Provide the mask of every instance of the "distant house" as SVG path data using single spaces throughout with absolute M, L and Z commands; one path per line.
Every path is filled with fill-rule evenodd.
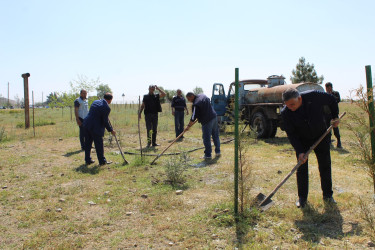
M 8 106 L 8 99 L 3 97 L 0 97 L 0 106 Z M 17 104 L 16 101 L 15 101 L 11 99 L 9 99 L 9 105 L 14 106 Z

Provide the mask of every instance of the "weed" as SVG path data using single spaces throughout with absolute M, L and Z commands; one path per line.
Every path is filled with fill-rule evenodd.
M 0 129 L 0 142 L 5 141 L 7 137 L 6 134 L 5 129 L 6 128 L 2 127 Z
M 359 203 L 361 212 L 361 216 L 363 220 L 364 220 L 366 224 L 366 228 L 368 229 L 369 233 L 369 235 L 372 241 L 375 241 L 375 210 L 373 205 L 367 203 L 363 200 L 360 197 L 359 199 Z
M 56 123 L 52 121 L 48 122 L 49 121 L 38 121 L 33 125 L 36 127 L 44 126 L 49 125 L 55 125 Z M 17 123 L 16 128 L 24 128 L 25 126 L 26 125 L 22 122 L 18 122 L 20 123 Z
M 187 169 L 190 165 L 191 160 L 187 153 L 183 153 L 178 156 L 172 157 L 168 159 L 165 163 L 165 172 L 167 176 L 167 180 L 172 186 L 185 184 L 186 180 L 186 176 L 184 174 Z

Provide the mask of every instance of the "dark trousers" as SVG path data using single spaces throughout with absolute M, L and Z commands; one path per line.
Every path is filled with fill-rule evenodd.
M 103 164 L 106 162 L 106 158 L 104 156 L 104 152 L 103 137 L 95 134 L 91 131 L 86 129 L 84 129 L 85 137 L 85 159 L 86 163 L 90 162 L 91 158 L 91 151 L 92 143 L 94 142 L 95 147 L 97 156 L 99 163 L 99 164 Z
M 221 153 L 220 148 L 220 144 L 219 133 L 217 117 L 215 117 L 209 122 L 203 125 L 202 126 L 202 135 L 203 141 L 205 148 L 204 152 L 206 157 L 211 157 L 212 155 L 211 136 L 215 146 L 215 152 L 216 154 Z
M 320 175 L 321 183 L 321 188 L 323 192 L 323 198 L 331 198 L 333 193 L 332 188 L 331 165 L 330 150 L 330 141 L 328 136 L 323 139 L 323 140 L 315 149 L 314 151 L 317 158 Z M 298 196 L 303 199 L 307 199 L 308 195 L 308 188 L 309 184 L 308 175 L 308 161 L 299 167 L 296 174 L 297 176 Z M 310 147 L 314 142 L 304 144 L 306 153 Z
M 150 145 L 152 143 L 154 146 L 156 143 L 157 130 L 158 122 L 158 115 L 157 113 L 155 114 L 145 114 L 145 118 L 147 133 L 147 137 L 148 145 Z
M 340 136 L 339 127 L 333 128 L 334 134 L 334 135 L 339 143 L 339 140 L 341 143 Z M 326 122 L 327 128 L 331 126 L 331 120 L 332 118 L 330 114 L 325 116 L 325 120 Z M 329 141 L 331 141 L 332 133 L 331 131 L 328 136 L 329 137 Z
M 184 110 L 180 111 L 175 111 L 174 117 L 175 125 L 175 129 L 176 137 L 177 137 L 183 132 L 184 128 Z
M 81 126 L 83 125 L 79 126 L 79 137 L 82 151 L 83 150 L 85 149 L 85 135 L 83 126 Z M 79 117 L 79 119 L 83 124 L 83 119 Z

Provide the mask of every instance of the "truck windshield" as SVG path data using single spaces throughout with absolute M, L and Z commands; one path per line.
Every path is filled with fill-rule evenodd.
M 260 88 L 264 87 L 264 85 L 256 84 L 245 84 L 244 89 L 246 91 L 258 88 Z

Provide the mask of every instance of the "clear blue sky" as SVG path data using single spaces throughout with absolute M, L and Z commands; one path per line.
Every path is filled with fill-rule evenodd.
M 302 55 L 307 61 L 314 64 L 318 75 L 324 75 L 325 81 L 331 81 L 344 98 L 349 95 L 349 90 L 365 83 L 365 65 L 372 65 L 375 76 L 375 1 L 327 0 L 303 1 L 299 0 L 271 1 L 169 0 L 148 1 L 136 0 L 130 1 L 66 0 L 62 1 L 32 0 L 0 0 L 0 95 L 7 97 L 7 83 L 10 82 L 10 97 L 23 97 L 23 81 L 20 74 L 29 72 L 30 94 L 34 89 L 35 101 L 41 101 L 43 92 L 44 98 L 52 91 L 70 91 L 69 82 L 81 74 L 93 79 L 100 77 L 101 81 L 111 87 L 117 102 L 122 102 L 122 93 L 126 94 L 125 101 L 131 101 L 146 93 L 149 84 L 156 84 L 168 89 L 180 88 L 185 92 L 190 91 L 196 86 L 201 86 L 209 97 L 213 83 L 220 82 L 228 86 L 234 79 L 234 68 L 239 67 L 240 79 L 259 78 L 264 79 L 273 74 L 282 74 L 289 80 L 291 72 Z

